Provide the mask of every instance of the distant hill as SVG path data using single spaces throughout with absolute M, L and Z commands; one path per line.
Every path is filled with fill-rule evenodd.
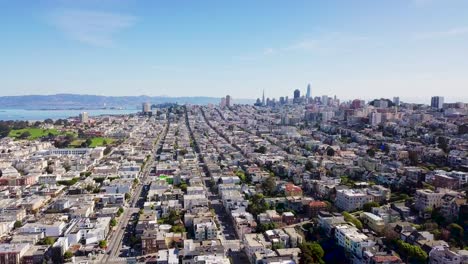
M 173 97 L 157 96 L 153 97 L 147 96 L 106 96 L 90 95 L 68 94 L 57 94 L 53 95 L 35 95 L 13 96 L 4 96 L 0 97 L 0 109 L 82 109 L 111 108 L 124 108 L 131 109 L 140 108 L 143 102 L 148 102 L 152 104 L 170 103 L 187 104 L 197 104 L 201 105 L 208 104 L 217 104 L 220 102 L 220 98 L 212 97 Z M 256 101 L 252 99 L 234 99 L 234 103 L 243 104 L 252 104 Z

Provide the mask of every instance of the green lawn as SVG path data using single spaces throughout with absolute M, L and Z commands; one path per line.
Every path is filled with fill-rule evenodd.
M 13 138 L 18 139 L 22 133 L 27 131 L 31 134 L 30 135 L 28 138 L 28 139 L 33 140 L 41 137 L 46 136 L 50 133 L 56 135 L 60 134 L 60 132 L 56 129 L 50 129 L 32 128 L 27 128 L 23 129 L 11 130 L 8 136 Z
M 81 147 L 81 143 L 85 141 L 86 140 L 76 139 L 74 140 L 70 143 L 69 147 L 73 148 L 77 148 Z
M 9 137 L 19 139 L 22 133 L 26 132 L 26 131 L 30 133 L 30 136 L 26 139 L 33 140 L 46 136 L 50 133 L 54 135 L 59 135 L 59 134 L 63 135 L 70 134 L 74 135 L 76 137 L 76 133 L 70 132 L 63 133 L 55 129 L 28 128 L 23 129 L 10 130 Z M 114 143 L 116 140 L 111 138 L 101 137 L 93 137 L 90 147 L 96 147 L 103 146 Z M 71 142 L 70 147 L 77 147 L 75 148 L 81 147 L 81 145 L 86 139 L 76 139 Z M 106 144 L 103 142 L 106 141 Z
M 115 140 L 116 139 L 101 137 L 96 137 L 91 139 L 92 141 L 90 147 L 94 147 L 105 146 L 104 141 L 104 139 L 107 143 L 108 144 L 112 144 Z M 83 139 L 75 139 L 70 145 L 70 147 L 81 147 L 81 144 L 86 141 Z
M 92 145 L 91 143 L 90 147 L 105 146 L 104 142 L 105 140 L 107 144 L 112 144 L 115 140 L 111 138 L 97 137 L 93 138 L 92 139 Z

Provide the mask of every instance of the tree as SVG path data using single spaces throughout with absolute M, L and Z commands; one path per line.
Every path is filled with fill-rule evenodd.
M 245 171 L 239 170 L 237 170 L 235 174 L 240 178 L 241 182 L 246 182 L 247 178 L 244 172 Z
M 267 149 L 266 147 L 262 145 L 263 146 L 258 147 L 260 148 L 254 149 L 254 152 L 264 154 L 266 153 Z
M 185 183 L 181 183 L 180 186 L 179 186 L 182 191 L 186 192 L 187 190 L 188 185 Z
M 55 243 L 55 239 L 51 237 L 45 237 L 43 240 L 44 245 L 53 245 Z
M 327 154 L 327 156 L 334 156 L 335 154 L 335 150 L 333 149 L 334 148 L 328 147 L 326 152 Z
M 347 212 L 343 212 L 342 214 L 344 217 L 345 221 L 349 222 L 355 225 L 357 227 L 355 228 L 362 229 L 363 227 L 363 225 L 361 221 L 353 216 Z
M 402 240 L 398 239 L 396 242 L 397 248 L 400 254 L 406 256 L 408 260 L 412 263 L 417 262 L 422 263 L 426 263 L 428 257 L 427 253 L 418 246 L 409 244 L 410 243 L 403 242 Z
M 53 168 L 54 167 L 50 165 L 46 167 L 46 170 L 47 174 L 52 174 L 54 170 Z
M 118 211 L 119 213 L 123 213 L 124 212 L 124 208 L 123 207 L 119 207 Z
M 158 223 L 164 224 L 168 224 L 173 225 L 179 220 L 181 219 L 180 214 L 178 211 L 171 209 L 166 217 L 163 217 L 158 220 Z M 142 209 L 141 211 L 143 211 Z
M 186 149 L 182 149 L 180 150 L 179 150 L 178 154 L 182 156 L 186 155 L 188 152 Z
M 464 236 L 464 232 L 463 228 L 459 225 L 455 223 L 450 223 L 452 224 L 448 225 L 448 230 L 449 230 L 452 237 L 456 240 L 462 240 Z
M 323 264 L 325 263 L 323 259 L 324 253 L 325 255 L 323 248 L 316 242 L 307 242 L 300 244 L 299 248 L 301 249 L 300 259 L 300 263 L 303 264 Z
M 131 196 L 130 195 L 129 193 L 125 193 L 124 198 L 125 196 L 125 200 L 129 200 Z
M 450 152 L 449 151 L 449 140 L 447 138 L 443 137 L 438 137 L 437 144 L 438 142 L 438 147 L 444 151 L 446 153 Z
M 59 125 L 66 125 L 64 124 L 68 123 L 68 121 L 63 119 L 57 119 L 54 123 L 54 125 L 58 126 Z
M 89 137 L 88 139 L 86 139 L 85 143 L 86 147 L 87 147 L 91 146 L 93 142 L 92 141 Z
M 270 195 L 271 195 L 275 192 L 276 188 L 276 181 L 274 176 L 270 176 L 264 180 L 261 185 L 263 190 L 265 194 Z
M 91 184 L 87 185 L 85 189 L 87 190 L 85 191 L 92 192 L 94 188 L 93 185 L 89 185 Z
M 100 240 L 98 244 L 100 248 L 107 248 L 107 241 L 105 240 Z
M 65 140 L 70 142 L 74 140 L 75 136 L 73 134 L 69 133 L 65 135 Z
M 365 203 L 363 206 L 363 210 L 367 212 L 371 212 L 373 207 L 379 207 L 379 204 L 376 202 L 367 202 L 369 203 Z
M 73 257 L 73 253 L 70 251 L 66 251 L 64 254 L 64 259 L 66 259 L 67 260 L 72 258 Z
M 108 155 L 112 150 L 112 147 L 110 146 L 106 146 L 106 148 L 105 148 L 103 153 L 104 155 Z
M 410 162 L 410 164 L 414 166 L 419 164 L 419 156 L 417 152 L 415 151 L 410 151 L 409 150 L 408 155 Z
M 26 139 L 30 137 L 31 135 L 32 134 L 28 131 L 25 131 L 21 133 L 19 137 L 21 139 Z
M 256 232 L 261 233 L 262 233 L 268 230 L 272 230 L 277 228 L 277 224 L 273 222 L 268 222 L 270 223 L 264 223 L 257 226 L 256 231 Z
M 249 212 L 256 216 L 261 213 L 264 213 L 269 207 L 267 203 L 265 202 L 264 197 L 262 194 L 254 194 L 249 200 L 249 204 L 247 210 Z
M 185 227 L 182 225 L 175 225 L 171 227 L 171 232 L 178 233 L 182 233 L 186 231 Z
M 133 245 L 134 245 L 140 242 L 140 239 L 137 237 L 133 235 L 130 237 L 130 244 Z
M 3 122 L 4 121 L 0 122 L 0 138 L 7 137 L 9 134 L 11 130 L 10 126 L 5 123 Z
M 18 220 L 16 222 L 15 220 L 14 227 L 15 229 L 20 228 L 22 225 L 22 221 Z
M 391 107 L 395 106 L 395 105 L 392 100 L 384 98 L 379 98 L 381 99 L 375 99 L 370 102 L 369 101 L 369 105 L 370 105 L 374 106 L 377 101 L 386 101 L 387 103 L 387 107 Z
M 116 222 L 115 218 L 112 218 L 110 222 L 110 227 L 115 227 L 117 224 L 117 220 Z
M 389 148 L 388 144 L 384 144 L 381 146 L 381 150 L 385 153 L 388 154 L 390 152 L 390 148 Z
M 57 181 L 57 184 L 60 185 L 70 186 L 76 184 L 78 182 L 79 178 L 77 177 L 76 177 L 71 180 L 65 180 Z

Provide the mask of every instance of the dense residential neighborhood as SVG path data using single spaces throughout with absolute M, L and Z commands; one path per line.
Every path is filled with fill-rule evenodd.
M 223 263 L 282 264 L 317 263 L 392 264 L 403 263 L 468 264 L 468 208 L 467 199 L 468 177 L 468 104 L 450 103 L 428 105 L 400 103 L 398 98 L 341 102 L 335 97 L 301 97 L 297 89 L 293 99 L 258 99 L 255 105 L 233 104 L 230 95 L 222 99 L 220 105 L 153 105 L 145 102 L 139 114 L 90 116 L 86 113 L 65 119 L 30 122 L 20 121 L 2 122 L 0 145 L 0 263 L 109 263 L 206 264 Z

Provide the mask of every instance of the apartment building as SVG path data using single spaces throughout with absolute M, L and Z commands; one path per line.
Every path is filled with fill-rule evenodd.
M 348 224 L 344 224 L 342 225 L 337 225 L 335 229 L 335 238 L 338 245 L 343 247 L 347 251 L 353 254 L 359 258 L 363 257 L 362 256 L 362 249 L 366 247 L 372 247 L 376 243 L 366 235 L 362 233 L 356 228 Z
M 363 190 L 356 189 L 346 189 L 342 190 L 338 190 L 336 194 L 336 199 L 335 203 L 338 208 L 345 211 L 353 211 L 362 208 L 364 204 L 365 204 L 372 201 L 372 197 L 367 194 L 368 193 Z
M 442 190 L 437 191 L 433 191 L 429 189 L 419 189 L 418 191 L 417 189 L 414 197 L 415 203 L 415 208 L 421 212 L 421 211 L 425 211 L 427 209 L 431 209 L 438 208 L 442 205 L 443 201 L 442 198 L 447 192 L 442 189 Z
M 26 253 L 30 247 L 32 245 L 28 244 L 0 244 L 0 263 L 11 264 L 17 264 L 21 263 L 22 258 Z
M 376 232 L 380 232 L 384 229 L 385 225 L 384 219 L 374 214 L 367 212 L 362 212 L 360 216 L 363 223 L 365 224 L 371 229 Z

